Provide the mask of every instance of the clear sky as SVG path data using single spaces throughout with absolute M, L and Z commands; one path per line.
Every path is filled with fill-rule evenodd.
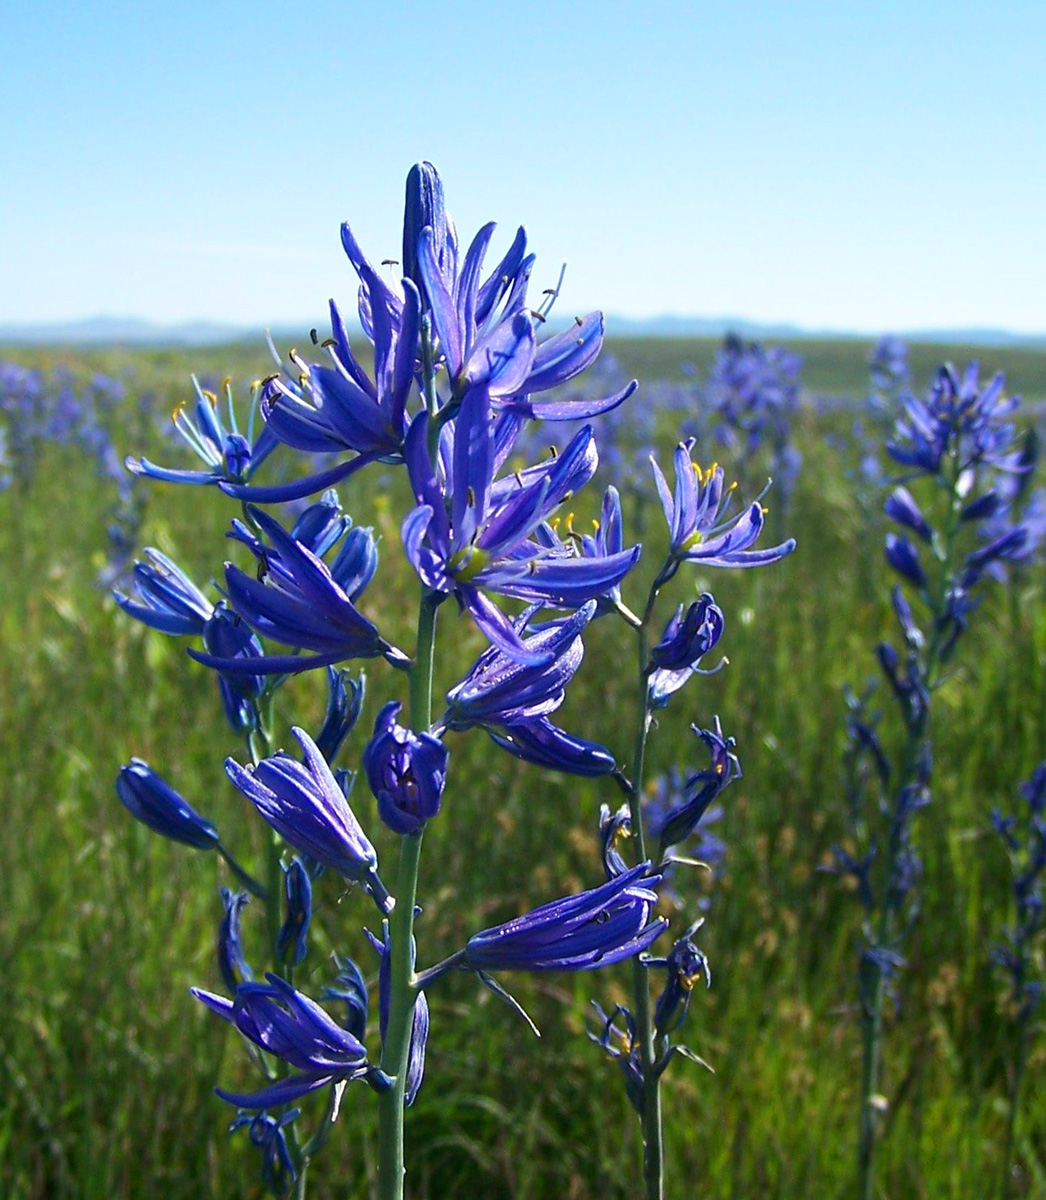
M 1046 333 L 1046 2 L 857 3 L 535 0 L 526 3 L 318 0 L 307 6 L 258 2 L 53 3 L 4 5 L 0 17 L 0 323 L 106 316 L 282 325 L 319 320 L 331 295 L 348 304 L 356 290 L 337 232 L 347 218 L 374 258 L 398 257 L 403 178 L 412 161 L 428 157 L 444 174 L 449 206 L 465 239 L 488 218 L 499 222 L 495 254 L 523 222 L 538 254 L 537 288 L 553 284 L 561 260 L 569 264 L 563 303 L 572 313 L 597 307 L 624 315 L 725 315 L 865 331 L 978 325 Z

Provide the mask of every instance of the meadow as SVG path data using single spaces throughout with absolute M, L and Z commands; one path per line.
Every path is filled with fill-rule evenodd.
M 46 445 L 30 478 L 0 492 L 0 739 L 5 827 L 0 846 L 0 971 L 5 1017 L 0 1024 L 0 1196 L 111 1200 L 261 1196 L 253 1151 L 211 1089 L 247 1077 L 236 1036 L 189 997 L 190 985 L 219 986 L 213 953 L 225 864 L 156 838 L 127 815 L 113 792 L 118 767 L 135 754 L 163 767 L 252 867 L 262 861 L 262 826 L 223 774 L 224 756 L 238 753 L 207 670 L 187 659 L 183 645 L 128 620 L 101 585 L 113 488 L 76 446 Z M 713 986 L 694 995 L 687 1041 L 716 1071 L 680 1064 L 666 1078 L 667 1195 L 674 1198 L 853 1196 L 860 1055 L 855 976 L 860 914 L 850 882 L 823 870 L 847 835 L 842 763 L 846 743 L 844 689 L 877 675 L 874 645 L 893 634 L 881 493 L 862 494 L 852 424 L 868 387 L 866 342 L 802 342 L 804 394 L 791 438 L 804 459 L 788 509 L 771 514 L 799 544 L 794 556 L 761 572 L 708 572 L 672 583 L 680 601 L 710 589 L 726 615 L 727 670 L 698 681 L 657 719 L 649 776 L 705 763 L 688 725 L 721 716 L 745 771 L 723 796 L 721 864 L 678 885 L 683 910 L 707 903 L 699 943 L 711 961 Z M 998 1195 L 1003 1167 L 1013 1035 L 1004 982 L 989 960 L 1013 904 L 1004 849 L 990 822 L 992 808 L 1013 809 L 1018 786 L 1046 755 L 1046 578 L 1040 557 L 988 591 L 952 672 L 935 698 L 933 803 L 915 821 L 925 878 L 897 1006 L 888 1008 L 885 1130 L 878 1159 L 880 1192 L 893 1200 Z M 639 1194 L 639 1134 L 614 1066 L 590 1040 L 592 998 L 608 1009 L 627 998 L 627 969 L 513 978 L 513 990 L 543 1030 L 539 1040 L 467 974 L 450 976 L 433 989 L 428 1074 L 407 1123 L 410 1196 L 520 1200 L 619 1200 Z M 476 733 L 452 735 L 452 775 L 442 814 L 430 827 L 420 887 L 427 957 L 449 955 L 472 930 L 599 880 L 598 806 L 620 802 L 613 783 L 542 772 L 513 760 Z M 126 394 L 106 417 L 117 450 L 170 462 L 179 455 L 163 427 L 172 408 L 191 397 L 188 375 L 232 376 L 239 395 L 270 368 L 263 345 L 191 350 L 0 349 L 0 360 L 121 378 Z M 213 575 L 236 503 L 204 490 L 145 482 L 138 547 L 158 546 L 200 581 Z M 398 554 L 402 482 L 353 480 L 339 488 L 346 511 L 381 535 L 380 583 L 361 605 L 391 640 L 411 644 L 416 580 Z M 635 697 L 613 631 L 596 622 L 560 722 L 627 758 Z M 375 1168 L 374 1113 L 348 1090 L 339 1123 L 309 1179 L 314 1196 L 368 1196 Z M 1032 350 L 914 346 L 909 357 L 919 389 L 942 358 L 1006 369 L 1010 391 L 1024 393 L 1021 422 L 1042 425 L 1046 356 Z M 629 405 L 657 404 L 654 380 L 686 385 L 685 363 L 704 375 L 718 342 L 634 340 L 606 346 L 641 386 Z M 1046 1104 L 1038 1084 L 1046 1059 L 1044 1041 L 1033 1044 L 1014 1195 L 1046 1196 Z M 324 975 L 331 951 L 356 954 L 370 972 L 357 911 L 328 888 L 319 893 L 314 939 L 297 986 Z M 479 633 L 445 607 L 436 694 L 455 683 L 481 648 Z M 651 570 L 666 536 L 656 507 L 625 496 L 625 529 L 640 529 Z M 318 680 L 304 676 L 288 686 L 294 710 L 319 724 L 324 698 Z M 380 852 L 392 857 L 365 787 L 353 799 Z M 667 462 L 679 413 L 654 413 L 656 445 Z M 375 715 L 369 705 L 344 757 L 356 763 Z M 261 943 L 260 915 L 246 910 L 245 941 Z M 711 443 L 696 456 L 730 460 Z

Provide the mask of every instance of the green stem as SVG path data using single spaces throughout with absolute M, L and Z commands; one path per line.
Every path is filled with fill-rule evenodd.
M 389 1016 L 381 1062 L 381 1069 L 394 1079 L 393 1086 L 379 1096 L 378 1171 L 378 1200 L 402 1200 L 405 1174 L 403 1121 L 405 1088 L 416 991 L 413 968 L 413 923 L 423 830 L 404 836 L 402 841 L 396 891 L 396 904 L 390 919 L 390 991 Z M 410 674 L 410 715 L 412 728 L 425 731 L 431 726 L 433 653 L 437 610 L 442 598 L 438 593 L 423 592 L 419 609 L 417 648 Z
M 1006 1144 L 1000 1193 L 1001 1199 L 1005 1200 L 1010 1195 L 1014 1185 L 1012 1170 L 1014 1165 L 1014 1155 L 1016 1147 L 1021 1097 L 1025 1072 L 1029 1034 L 1029 1021 L 1027 1016 L 1021 1015 L 1016 1060 L 1014 1070 L 1013 1082 L 1010 1092 L 1010 1103 L 1007 1124 Z
M 861 994 L 864 1005 L 863 1021 L 864 1035 L 858 1154 L 858 1200 L 872 1200 L 875 1184 L 875 1159 L 881 1114 L 879 1097 L 883 1033 L 884 971 L 880 964 L 867 960 L 862 966 Z M 938 555 L 940 572 L 934 592 L 924 594 L 933 619 L 931 634 L 920 667 L 928 697 L 939 684 L 940 656 L 945 630 L 943 622 L 961 520 L 962 504 L 958 485 L 961 472 L 955 463 L 948 488 L 944 539 Z M 890 843 L 880 871 L 879 924 L 875 943 L 877 948 L 892 949 L 897 933 L 886 897 L 899 848 L 899 830 L 891 829 Z M 925 721 L 919 728 L 909 727 L 902 752 L 895 787 L 898 794 L 915 777 L 921 745 L 929 735 L 929 716 L 928 712 Z
M 642 1116 L 643 1151 L 643 1175 L 646 1200 L 663 1200 L 663 1143 L 660 1077 L 655 1070 L 657 1056 L 647 968 L 636 957 L 633 961 L 633 988 L 636 1024 L 640 1035 L 644 1082 L 644 1104 Z M 638 673 L 637 718 L 632 769 L 632 784 L 629 800 L 631 829 L 637 840 L 637 861 L 646 861 L 647 853 L 642 814 L 646 747 L 651 721 L 648 687 L 649 628 L 659 588 L 660 575 L 651 588 L 642 618 L 637 629 Z

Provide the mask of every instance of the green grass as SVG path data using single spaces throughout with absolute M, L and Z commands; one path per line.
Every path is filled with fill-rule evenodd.
M 0 847 L 0 969 L 6 1018 L 0 1024 L 0 1196 L 112 1200 L 258 1196 L 253 1150 L 223 1132 L 232 1114 L 210 1089 L 252 1081 L 239 1041 L 188 996 L 190 984 L 219 986 L 213 955 L 220 882 L 231 882 L 213 857 L 164 842 L 130 820 L 114 796 L 115 770 L 134 753 L 154 762 L 212 820 L 248 866 L 262 868 L 264 828 L 223 776 L 223 757 L 242 751 L 223 723 L 212 678 L 186 657 L 182 643 L 136 626 L 96 586 L 108 492 L 73 450 L 48 453 L 29 490 L 0 493 L 0 746 L 5 824 Z M 716 1067 L 714 1076 L 681 1064 L 667 1082 L 669 1197 L 852 1197 L 859 1047 L 853 979 L 859 910 L 843 883 L 818 871 L 845 832 L 841 798 L 842 685 L 874 675 L 873 644 L 891 631 L 880 522 L 854 504 L 844 456 L 823 437 L 842 420 L 804 412 L 799 437 L 806 463 L 787 524 L 801 544 L 793 558 L 765 571 L 680 579 L 678 598 L 708 585 L 727 614 L 728 671 L 693 683 L 662 716 L 651 746 L 651 772 L 702 761 L 687 725 L 719 716 L 737 741 L 745 776 L 724 795 L 728 857 L 716 880 L 694 879 L 712 900 L 701 943 L 713 962 L 714 988 L 694 997 L 689 1042 Z M 1009 909 L 1003 856 L 987 821 L 1046 752 L 1046 618 L 1041 566 L 1008 591 L 999 587 L 977 613 L 955 674 L 935 700 L 935 797 L 916 834 L 926 861 L 923 911 L 912 942 L 902 1011 L 888 1026 L 885 1092 L 898 1098 L 881 1151 L 881 1193 L 897 1198 L 993 1195 L 1001 1169 L 1010 1032 L 985 958 Z M 410 1196 L 572 1200 L 635 1197 L 640 1173 L 637 1131 L 614 1068 L 584 1035 L 589 1000 L 626 1000 L 628 971 L 510 981 L 544 1032 L 540 1042 L 467 975 L 452 976 L 432 991 L 432 1035 L 426 1081 L 407 1123 Z M 599 803 L 619 803 L 613 785 L 544 774 L 508 758 L 480 735 L 454 735 L 445 809 L 427 835 L 420 890 L 422 963 L 450 954 L 471 931 L 600 877 L 595 832 Z M 632 718 L 631 647 L 601 621 L 561 715 L 563 724 L 627 756 Z M 268 370 L 255 347 L 36 356 L 86 369 L 126 370 L 160 416 L 185 396 L 189 368 L 246 381 Z M 221 534 L 237 507 L 209 491 L 152 486 L 142 543 L 161 546 L 200 580 L 213 576 L 230 549 Z M 377 489 L 362 478 L 341 489 L 347 509 L 382 533 L 382 567 L 364 605 L 389 637 L 410 649 L 416 581 L 398 560 L 401 488 Z M 314 1197 L 366 1196 L 374 1177 L 376 1136 L 370 1093 L 354 1084 L 310 1185 Z M 298 981 L 306 991 L 328 981 L 331 949 L 375 967 L 359 928 L 373 916 L 327 877 L 317 888 L 316 938 Z M 861 394 L 864 345 L 803 343 L 809 389 Z M 1046 1196 L 1046 1112 L 1035 1090 L 1046 1056 L 1041 1042 L 1033 1059 L 1021 1153 L 1020 1194 Z M 627 368 L 652 379 L 712 351 L 685 341 L 615 346 Z M 438 687 L 452 685 L 481 646 L 475 631 L 447 607 L 441 613 Z M 282 720 L 316 728 L 324 706 L 320 679 L 304 677 L 287 689 Z M 357 762 L 378 705 L 404 681 L 371 663 L 369 705 L 343 760 Z M 981 354 L 985 367 L 1005 365 L 1029 394 L 1045 393 L 1043 360 L 1013 352 Z M 395 855 L 362 785 L 353 799 L 390 869 Z M 131 432 L 122 450 L 174 457 L 157 432 Z M 255 905 L 244 918 L 248 957 L 264 961 L 261 910 Z

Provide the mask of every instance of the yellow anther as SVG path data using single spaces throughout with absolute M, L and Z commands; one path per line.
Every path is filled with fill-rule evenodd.
M 217 408 L 217 396 L 212 392 L 204 389 L 203 394 L 211 404 L 213 408 Z
M 252 395 L 263 386 L 263 380 L 258 379 L 251 382 L 249 386 L 249 391 Z
M 572 511 L 567 514 L 566 521 L 566 528 L 568 533 L 572 535 L 574 534 L 573 526 L 574 514 Z
M 761 511 L 764 516 L 768 514 L 769 510 L 767 506 L 761 505 Z
M 227 393 L 230 393 L 232 389 L 232 377 L 227 375 L 223 380 L 222 385 L 222 390 Z
M 558 515 L 553 517 L 550 523 L 553 532 L 557 532 L 561 521 L 561 519 Z
M 598 533 L 601 527 L 601 523 L 597 519 L 593 518 L 592 520 L 592 524 L 594 532 Z
M 720 763 L 715 765 L 715 771 L 717 775 L 722 775 L 724 771 L 724 766 Z
M 176 423 L 179 417 L 185 409 L 185 401 L 178 403 L 173 411 L 171 417 L 172 423 Z
M 727 490 L 728 492 L 732 492 L 736 489 L 738 485 L 736 481 L 733 481 L 729 486 Z

